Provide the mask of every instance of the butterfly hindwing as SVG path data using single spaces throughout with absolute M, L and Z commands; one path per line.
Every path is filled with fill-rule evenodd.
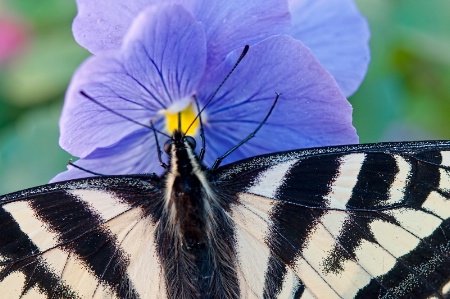
M 238 256 L 242 268 L 250 266 L 259 271 L 243 270 L 248 272 L 246 281 L 250 280 L 248 288 L 253 289 L 256 297 L 272 298 L 285 292 L 299 296 L 315 296 L 319 298 L 386 297 L 386 298 L 444 296 L 450 292 L 450 142 L 411 142 L 324 148 L 289 152 L 251 158 L 222 168 L 218 176 L 219 187 L 235 190 L 238 202 L 231 209 L 236 212 L 246 210 L 238 220 L 239 228 L 258 239 L 260 247 L 253 262 L 258 268 L 248 264 L 252 254 Z M 300 282 L 293 287 L 285 282 L 292 270 L 296 274 Z
M 153 230 L 155 225 L 151 215 L 155 207 L 150 205 L 157 201 L 158 195 L 155 184 L 150 178 L 146 181 L 135 178 L 117 178 L 97 178 L 78 180 L 44 186 L 5 196 L 2 200 L 0 227 L 1 240 L 0 249 L 0 288 L 3 294 L 8 294 L 10 299 L 39 294 L 47 298 L 138 298 L 142 295 L 147 297 L 158 292 L 162 288 L 161 294 L 166 294 L 158 260 L 155 255 L 155 246 Z M 148 293 L 149 285 L 152 293 Z

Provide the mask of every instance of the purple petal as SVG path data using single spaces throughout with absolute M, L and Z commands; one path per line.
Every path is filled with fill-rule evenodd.
M 275 34 L 286 33 L 290 25 L 290 18 L 287 0 L 244 1 L 200 0 L 179 0 L 172 1 L 183 5 L 204 25 L 208 41 L 208 64 L 216 64 L 222 61 L 230 51 L 247 44 L 251 44 Z M 77 0 L 78 13 L 73 23 L 73 33 L 78 43 L 93 53 L 96 54 L 120 47 L 124 37 L 134 18 L 147 7 L 168 2 L 160 0 L 118 1 L 105 1 Z
M 286 36 L 279 36 L 270 38 L 250 48 L 248 53 L 208 107 L 205 114 L 205 132 L 207 143 L 206 162 L 209 166 L 217 156 L 226 152 L 253 131 L 263 119 L 269 110 L 275 98 L 275 93 L 281 93 L 280 99 L 269 119 L 255 137 L 232 154 L 225 162 L 230 162 L 253 155 L 300 148 L 352 143 L 358 143 L 358 138 L 355 129 L 352 125 L 352 108 L 340 91 L 335 81 L 302 43 Z M 200 99 L 203 104 L 217 87 L 236 61 L 241 51 L 236 51 L 228 56 L 227 60 L 202 83 Z
M 206 43 L 202 27 L 181 6 L 160 6 L 148 9 L 137 18 L 124 43 L 123 53 L 119 54 L 91 58 L 75 74 L 68 91 L 60 123 L 61 132 L 60 143 L 65 150 L 78 157 L 85 157 L 98 147 L 109 147 L 133 132 L 142 128 L 137 123 L 148 125 L 157 115 L 158 111 L 167 108 L 170 104 L 193 94 L 204 71 L 206 60 Z M 81 95 L 81 90 L 94 99 L 97 103 Z
M 155 140 L 152 132 L 146 129 L 141 129 L 121 140 L 116 144 L 109 148 L 101 148 L 97 149 L 86 157 L 75 162 L 75 164 L 88 170 L 106 175 L 131 174 L 141 173 L 162 172 L 162 169 L 157 158 Z M 71 166 L 69 166 L 67 171 L 59 174 L 53 178 L 51 182 L 61 181 L 92 176 L 93 175 Z
M 289 0 L 292 17 L 292 29 L 290 33 L 293 37 L 300 40 L 311 49 L 314 54 L 326 69 L 332 73 L 345 96 L 350 96 L 359 86 L 365 76 L 370 58 L 369 45 L 370 32 L 366 21 L 357 8 L 353 0 L 316 0 L 312 1 L 302 0 Z
M 118 49 L 122 43 L 122 39 L 135 17 L 145 8 L 155 2 L 160 1 L 144 0 L 122 1 L 98 0 L 94 1 L 88 0 L 77 0 L 78 13 L 73 23 L 73 33 L 75 38 L 78 43 L 87 49 L 92 53 L 96 54 L 113 49 Z
M 197 20 L 201 21 L 204 25 L 208 43 L 208 67 L 215 67 L 225 59 L 228 53 L 247 44 L 251 45 L 273 35 L 287 33 L 290 26 L 290 16 L 287 1 L 283 0 L 247 1 L 242 1 L 232 0 L 228 1 L 218 0 L 186 0 L 182 2 L 191 11 Z
M 156 91 L 156 98 L 163 99 L 167 102 L 172 103 L 187 96 L 191 96 L 202 76 L 206 65 L 206 41 L 202 25 L 195 20 L 181 5 L 161 5 L 148 8 L 145 13 L 140 14 L 133 24 L 124 40 L 124 46 L 125 52 L 123 56 L 127 73 L 146 86 L 148 90 Z

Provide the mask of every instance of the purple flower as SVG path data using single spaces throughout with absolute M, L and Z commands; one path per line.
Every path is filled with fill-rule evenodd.
M 68 91 L 60 123 L 61 133 L 60 143 L 70 154 L 82 158 L 75 163 L 85 168 L 105 174 L 116 174 L 162 172 L 157 159 L 155 140 L 151 130 L 137 124 L 148 124 L 153 121 L 157 129 L 170 132 L 173 128 L 172 117 L 183 110 L 183 125 L 189 125 L 197 110 L 192 102 L 195 95 L 202 108 L 237 60 L 245 44 L 250 44 L 250 51 L 202 114 L 207 142 L 205 163 L 211 166 L 214 160 L 252 132 L 268 112 L 277 93 L 281 93 L 280 99 L 268 121 L 255 137 L 230 155 L 225 163 L 258 154 L 290 149 L 335 144 L 356 143 L 358 139 L 351 121 L 351 108 L 332 76 L 321 65 L 308 48 L 294 38 L 309 37 L 311 48 L 319 53 L 318 57 L 335 74 L 351 74 L 337 79 L 346 93 L 351 93 L 358 85 L 364 74 L 368 59 L 367 41 L 368 33 L 365 23 L 349 0 L 344 12 L 338 13 L 340 6 L 310 1 L 291 1 L 292 12 L 300 11 L 316 21 L 294 21 L 291 28 L 287 2 L 279 1 L 204 1 L 185 1 L 181 4 L 163 4 L 156 0 L 152 6 L 146 1 L 136 1 L 121 5 L 115 2 L 78 0 L 79 14 L 74 24 L 74 33 L 79 42 L 95 54 L 82 65 L 74 76 Z M 308 33 L 314 30 L 319 10 L 328 10 L 326 19 L 334 20 L 334 25 L 323 25 L 324 30 L 334 30 L 341 25 L 358 27 L 338 35 L 357 46 L 346 45 L 343 41 L 329 41 L 330 46 L 341 42 L 342 49 L 336 53 L 349 59 L 346 73 L 341 63 L 332 63 L 320 42 L 321 38 Z M 72 168 L 57 176 L 54 181 L 88 176 L 85 172 Z M 197 122 L 189 132 L 199 141 Z M 81 95 L 82 90 L 96 101 L 91 100 Z M 352 37 L 352 32 L 358 32 L 361 37 Z M 304 30 L 296 29 L 303 24 Z
M 168 2 L 175 3 L 180 2 L 199 21 L 203 23 L 207 42 L 208 66 L 214 66 L 225 58 L 228 53 L 246 44 L 252 44 L 270 36 L 285 33 L 301 41 L 312 50 L 315 56 L 335 78 L 345 96 L 350 96 L 359 86 L 365 75 L 370 57 L 368 43 L 370 32 L 365 20 L 359 12 L 353 0 L 275 0 L 253 1 L 188 0 L 178 1 L 156 0 L 116 1 L 106 0 L 76 0 L 79 12 L 73 24 L 73 30 L 76 41 L 95 55 L 120 48 L 129 29 L 138 15 L 149 6 Z

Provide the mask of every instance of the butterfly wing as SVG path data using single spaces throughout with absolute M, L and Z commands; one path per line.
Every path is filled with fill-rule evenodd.
M 448 296 L 450 290 L 450 142 L 410 142 L 323 148 L 282 153 L 251 158 L 218 169 L 216 175 L 217 188 L 236 194 L 236 201 L 230 205 L 230 215 L 235 223 L 236 252 L 241 292 L 249 297 L 284 298 L 312 297 L 323 298 L 381 297 L 388 298 Z
M 0 200 L 0 292 L 4 298 L 149 298 L 164 298 L 166 291 L 161 269 L 155 250 L 154 233 L 155 223 L 152 217 L 160 202 L 159 181 L 153 177 L 134 178 L 112 177 L 99 177 L 52 184 L 22 191 L 4 196 Z
M 450 290 L 449 236 L 450 142 L 422 142 L 412 143 L 363 145 L 288 152 L 253 158 L 220 168 L 211 176 L 216 190 L 230 203 L 226 210 L 234 224 L 235 255 L 240 293 L 242 298 L 355 297 L 368 295 L 382 297 L 405 297 L 446 296 Z M 166 280 L 156 253 L 154 232 L 164 192 L 159 179 L 152 177 L 101 177 L 47 185 L 4 196 L 0 200 L 0 288 L 2 296 L 10 298 L 101 298 L 166 298 Z

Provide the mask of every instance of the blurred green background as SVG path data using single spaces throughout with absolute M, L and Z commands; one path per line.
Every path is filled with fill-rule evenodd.
M 87 52 L 75 43 L 71 34 L 71 22 L 76 13 L 76 8 L 73 0 L 0 0 L 0 29 L 9 28 L 10 42 L 16 45 L 13 57 L 0 52 L 0 194 L 47 183 L 54 175 L 66 169 L 66 164 L 70 156 L 58 147 L 58 121 L 65 90 L 72 74 L 78 65 L 88 56 Z M 350 99 L 354 107 L 354 122 L 362 143 L 395 140 L 450 139 L 450 0 L 421 1 L 417 0 L 356 0 L 358 6 L 369 22 L 372 34 L 371 43 L 372 59 L 367 76 L 360 88 Z

